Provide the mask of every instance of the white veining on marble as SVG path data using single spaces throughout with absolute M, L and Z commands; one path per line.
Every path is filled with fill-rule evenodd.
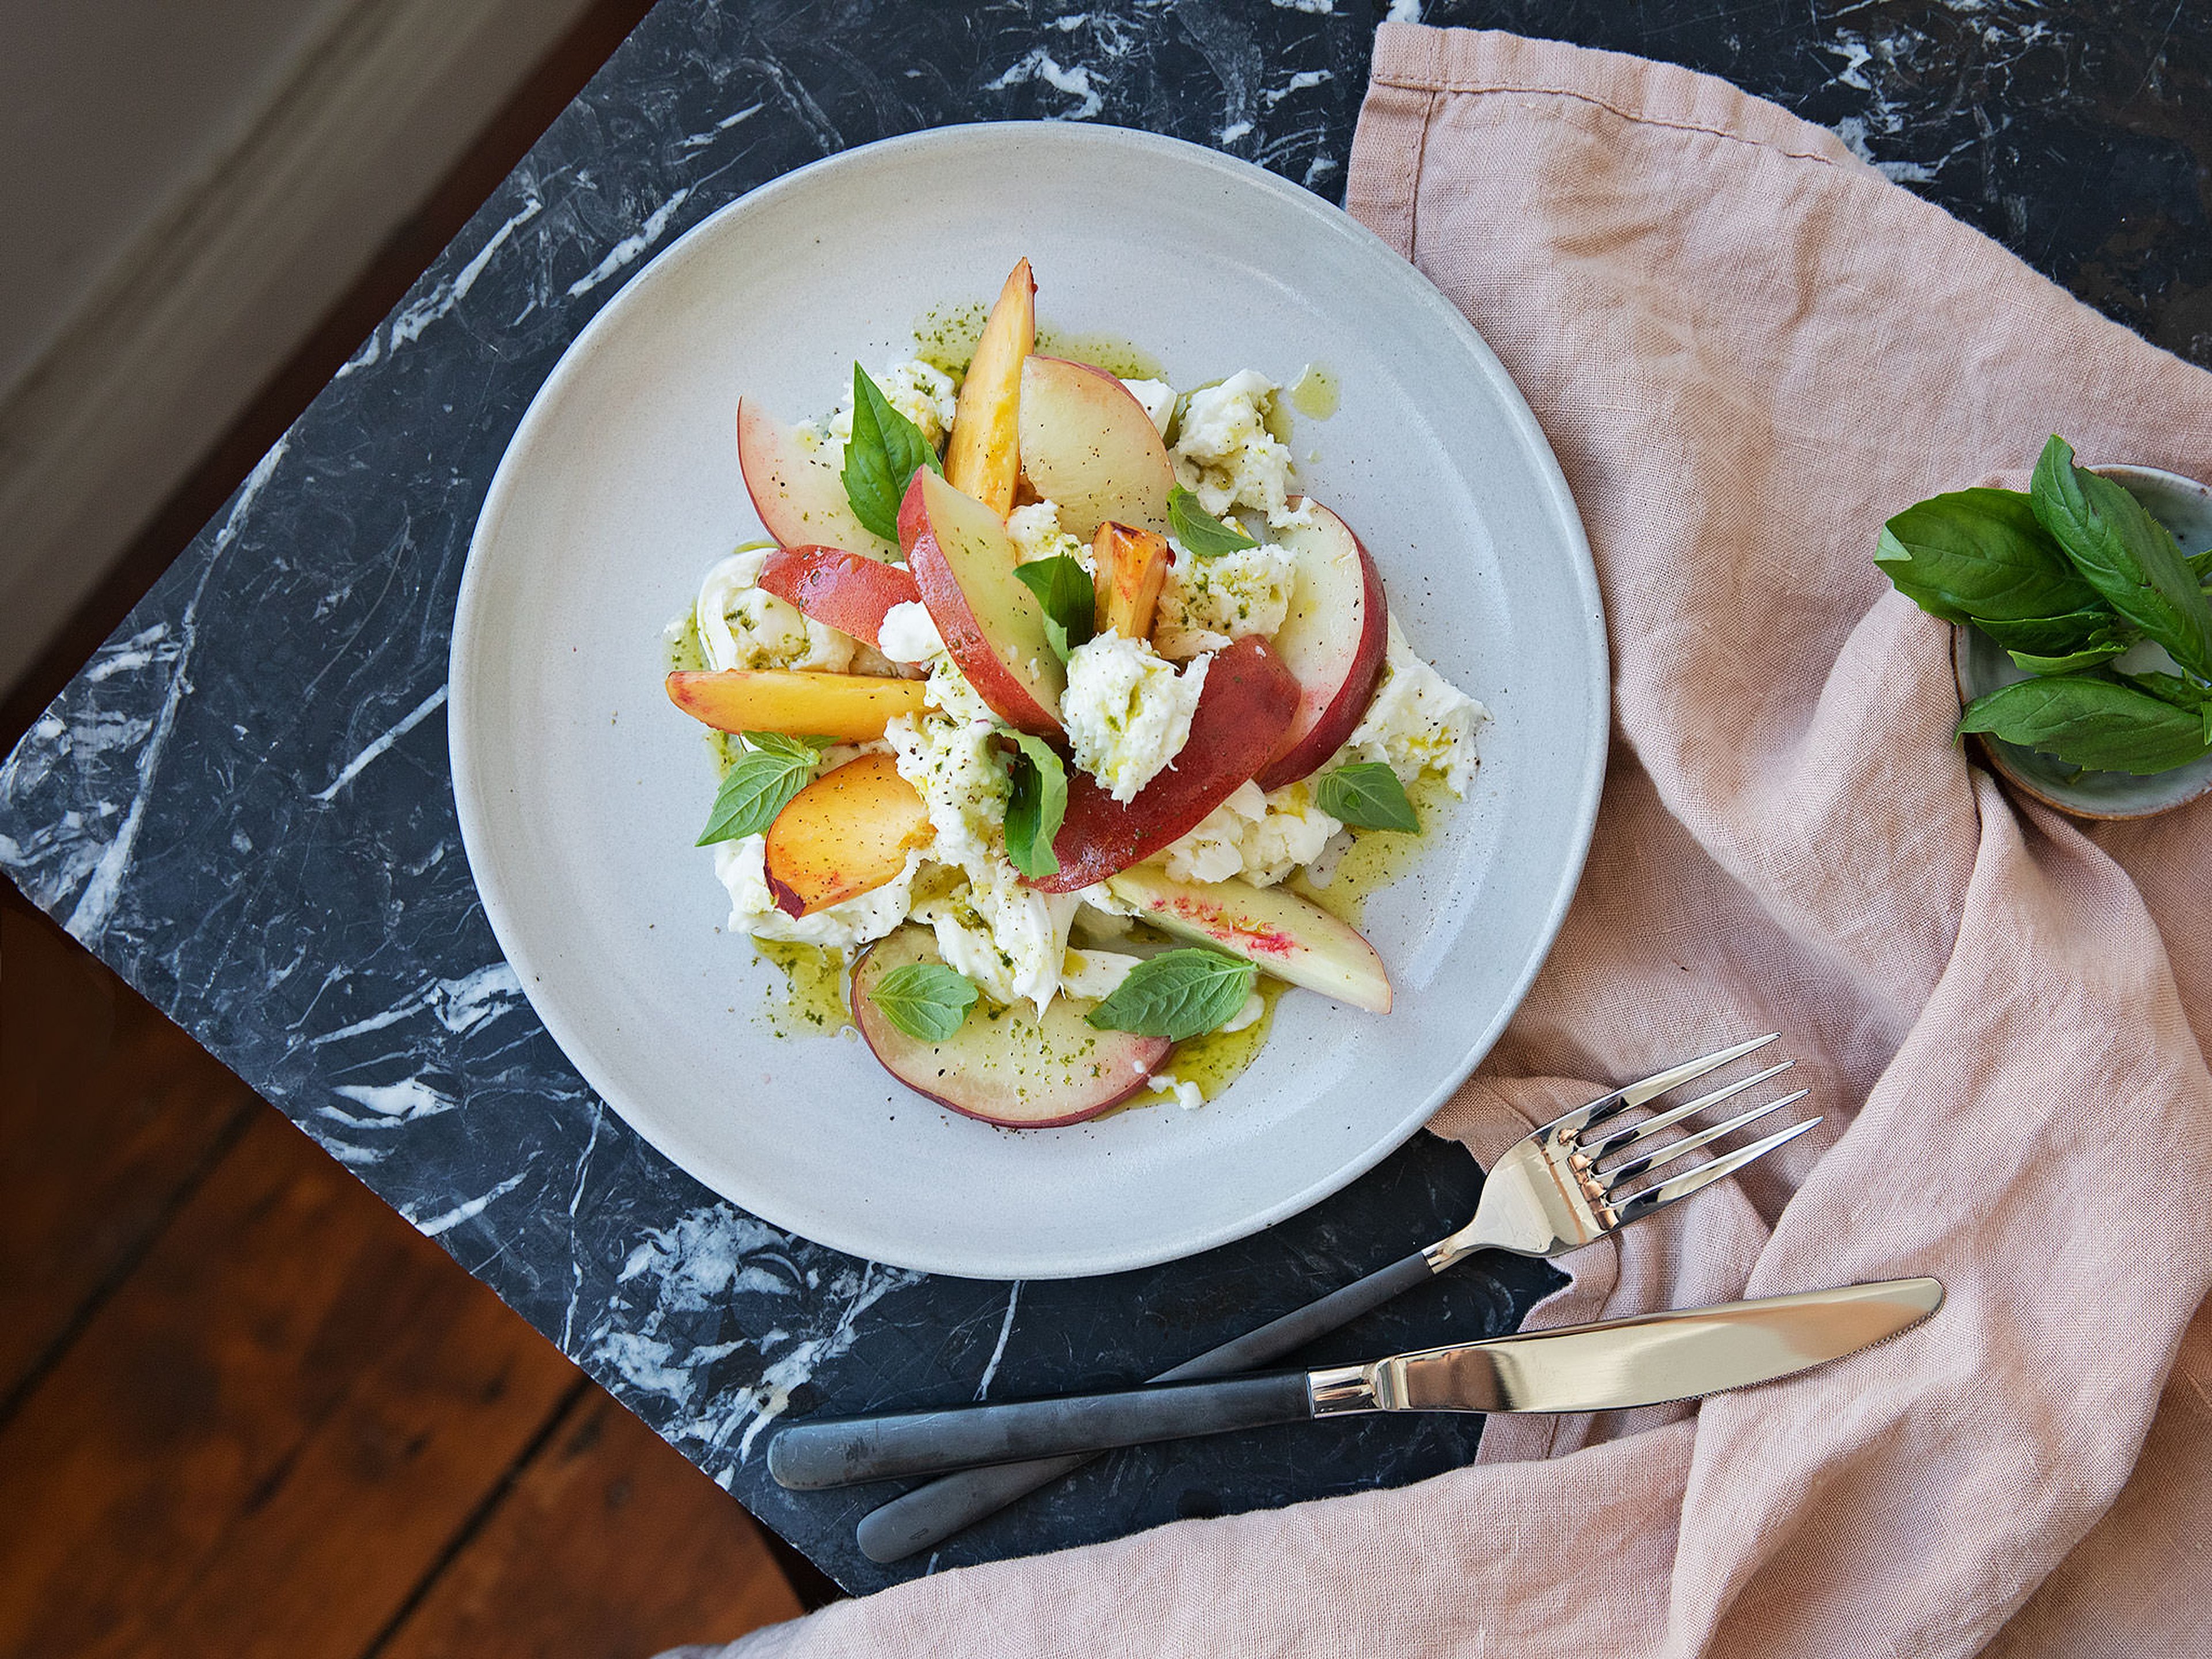
M 427 1007 L 448 1032 L 461 1035 L 483 1021 L 521 1005 L 523 990 L 513 969 L 503 959 L 456 978 L 432 978 L 390 1006 L 332 1030 L 308 1038 L 308 1047 L 319 1047 L 386 1028 Z
M 191 690 L 187 669 L 196 637 L 199 606 L 223 553 L 232 544 L 289 447 L 289 434 L 267 453 L 248 477 L 213 544 L 205 568 L 177 624 L 178 646 L 162 702 L 140 750 L 136 767 L 137 787 L 118 828 L 100 852 L 64 927 L 78 940 L 90 946 L 105 932 L 125 878 L 156 775 L 185 696 Z
M 365 1118 L 328 1105 L 319 1109 L 319 1114 L 350 1127 L 390 1129 L 456 1109 L 460 1102 L 434 1089 L 418 1078 L 409 1078 L 396 1083 L 382 1085 L 335 1085 L 331 1092 L 366 1108 L 372 1115 Z
M 1384 20 L 1389 21 L 1418 23 L 1422 21 L 1423 12 L 1422 0 L 1391 0 Z
M 978 1402 L 984 1400 L 1005 1352 L 1015 1320 L 1024 1281 L 1015 1280 L 1011 1285 L 1006 1310 L 995 1345 L 977 1385 L 974 1397 Z
M 447 702 L 448 687 L 443 684 L 399 720 L 362 749 L 337 774 L 325 789 L 316 792 L 310 799 L 325 805 L 365 769 Z
M 994 79 L 985 83 L 985 90 L 1000 91 L 1032 80 L 1041 81 L 1056 90 L 1079 100 L 1074 106 L 1054 112 L 1048 119 L 1091 120 L 1103 109 L 1103 98 L 1092 83 L 1090 71 L 1085 66 L 1064 67 L 1042 46 L 1032 49 Z
M 924 1275 L 824 1255 L 830 1268 L 802 1267 L 792 1241 L 765 1224 L 727 1204 L 693 1207 L 670 1228 L 647 1228 L 619 1269 L 605 1313 L 592 1325 L 587 1359 L 611 1366 L 631 1388 L 668 1400 L 682 1415 L 657 1427 L 663 1437 L 702 1462 L 715 1460 L 732 1446 L 738 1463 L 748 1458 L 757 1437 L 823 1365 L 852 1349 L 861 1316 L 890 1292 L 923 1282 Z M 775 1313 L 747 1322 L 768 1328 L 743 1342 L 726 1340 L 724 1322 L 737 1299 L 760 1295 L 777 1298 Z M 763 1363 L 752 1378 L 708 1388 L 701 1372 L 749 1347 Z
M 765 103 L 757 101 L 715 122 L 713 127 L 703 132 L 690 135 L 681 140 L 678 147 L 683 149 L 698 149 L 710 143 L 725 132 L 757 115 L 766 107 Z
M 426 1220 L 418 1219 L 405 1207 L 400 1212 L 426 1237 L 436 1237 L 455 1226 L 475 1218 L 492 1204 L 520 1187 L 527 1177 L 529 1171 L 526 1164 L 525 1169 L 503 1181 L 479 1196 L 467 1200 L 437 1216 Z
M 470 292 L 489 264 L 517 229 L 543 212 L 544 203 L 533 194 L 498 229 L 451 279 L 441 282 L 427 297 L 407 307 L 392 322 L 389 332 L 392 350 L 420 338 L 426 329 L 448 314 Z
M 672 217 L 691 194 L 696 186 L 688 185 L 678 189 L 649 215 L 638 231 L 617 242 L 589 274 L 572 283 L 566 291 L 569 298 L 576 298 L 590 290 L 632 263 L 664 234 Z

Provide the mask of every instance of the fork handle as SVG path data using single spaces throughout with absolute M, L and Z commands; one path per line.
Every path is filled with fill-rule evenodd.
M 771 1475 L 787 1489 L 808 1490 L 1078 1450 L 1138 1444 L 1308 1419 L 1315 1411 L 1305 1371 L 1287 1371 L 1158 1385 L 1125 1391 L 800 1423 L 784 1428 L 771 1443 L 768 1462 Z
M 855 1537 L 864 1555 L 878 1564 L 893 1562 L 938 1543 L 1079 1467 L 1100 1449 L 1096 1444 L 1065 1455 L 969 1469 L 933 1480 L 875 1509 L 858 1523 Z M 1228 1375 L 1273 1363 L 1432 1278 L 1436 1268 L 1429 1253 L 1419 1251 L 1158 1376 L 1155 1383 Z

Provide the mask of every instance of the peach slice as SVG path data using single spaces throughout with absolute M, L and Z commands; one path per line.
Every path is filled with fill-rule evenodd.
M 1389 1012 L 1393 992 L 1382 961 L 1370 943 L 1348 924 L 1283 886 L 1257 887 L 1242 880 L 1197 884 L 1173 880 L 1156 866 L 1141 865 L 1107 878 L 1107 886 L 1115 897 L 1136 907 L 1139 917 L 1171 933 L 1218 947 L 1253 962 L 1270 975 L 1376 1014 Z
M 1098 632 L 1116 632 L 1127 638 L 1141 640 L 1150 636 L 1156 606 L 1172 554 L 1164 537 L 1109 521 L 1098 526 L 1092 544 L 1097 599 L 1095 625 Z
M 964 1115 L 1006 1127 L 1034 1128 L 1072 1125 L 1097 1115 L 1142 1091 L 1173 1048 L 1170 1040 L 1091 1028 L 1084 1018 L 1097 1003 L 1060 995 L 1038 1017 L 1026 1003 L 995 1011 L 979 1002 L 954 1036 L 939 1044 L 908 1036 L 887 1019 L 869 993 L 897 967 L 941 961 L 928 930 L 908 925 L 869 947 L 854 968 L 852 1005 L 856 1024 L 878 1060 L 907 1087 Z
M 1058 705 L 1066 684 L 1065 669 L 1047 642 L 1042 611 L 1031 592 L 1014 575 L 1018 555 L 1000 514 L 933 472 L 919 474 L 923 522 L 908 558 L 913 575 L 949 653 L 979 695 L 1006 722 L 1025 733 L 1049 737 L 1061 734 Z
M 866 528 L 852 512 L 838 467 L 800 443 L 794 431 L 769 415 L 755 398 L 740 398 L 737 417 L 737 446 L 742 476 L 755 509 L 770 536 L 784 546 L 828 545 L 884 560 L 896 556 L 894 545 Z
M 763 562 L 757 580 L 758 586 L 796 606 L 804 615 L 874 647 L 884 616 L 897 604 L 919 601 L 920 592 L 908 570 L 831 546 L 775 549 Z
M 1148 414 L 1116 377 L 1100 369 L 1061 359 L 1033 356 L 1023 365 L 1019 413 L 1021 465 L 1037 493 L 1058 504 L 1061 528 L 1079 539 L 1089 540 L 1100 523 L 1110 520 L 1164 534 L 1168 531 L 1167 502 L 1176 478 L 1164 441 Z
M 1018 410 L 1023 381 L 1023 364 L 1035 347 L 1035 283 L 1026 258 L 1010 272 L 990 313 L 959 392 L 944 460 L 946 478 L 957 488 L 986 503 L 1002 519 L 1011 508 L 1020 465 Z
M 1382 672 L 1387 641 L 1387 605 L 1378 568 L 1364 545 L 1343 521 L 1319 502 L 1310 501 L 1312 523 L 1279 533 L 1278 542 L 1291 550 L 1295 584 L 1286 619 L 1273 637 L 1273 649 L 1299 684 L 1299 704 L 1279 753 L 1260 771 L 1256 781 L 1271 791 L 1310 775 L 1334 756 L 1363 719 Z
M 818 736 L 849 743 L 880 738 L 890 719 L 922 711 L 926 686 L 923 681 L 802 671 L 676 671 L 666 676 L 666 690 L 676 706 L 708 726 L 726 732 L 771 732 L 793 736 Z
M 1046 891 L 1073 892 L 1142 861 L 1188 832 L 1242 784 L 1274 752 L 1297 704 L 1298 686 L 1261 639 L 1255 635 L 1237 641 L 1213 656 L 1193 717 L 1188 740 L 1170 768 L 1162 772 L 1127 803 L 1118 802 L 1086 772 L 1071 772 L 1065 819 L 1053 845 L 1060 870 L 1029 884 Z
M 868 753 L 816 778 L 784 805 L 766 834 L 763 865 L 767 884 L 778 908 L 793 917 L 804 916 L 884 885 L 901 875 L 908 851 L 930 841 L 932 831 L 922 799 L 898 773 L 891 756 Z

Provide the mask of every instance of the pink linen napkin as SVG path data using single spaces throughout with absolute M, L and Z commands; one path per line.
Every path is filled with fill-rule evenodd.
M 2212 1316 L 2197 1317 L 2211 1279 L 2212 799 L 2138 825 L 2082 828 L 2007 796 L 1956 744 L 1948 629 L 1893 593 L 1869 562 L 1881 521 L 1915 499 L 2025 467 L 2055 429 L 2083 453 L 2212 477 L 2212 380 L 2079 305 L 1995 245 L 1861 165 L 1832 135 L 1717 81 L 1660 64 L 1506 35 L 1384 26 L 1355 147 L 1348 204 L 1471 318 L 1532 401 L 1580 503 L 1604 586 L 1618 682 L 1613 763 L 1589 866 L 1558 946 L 1503 1042 L 1432 1126 L 1486 1159 L 1567 1102 L 1750 1030 L 1782 1030 L 1826 1122 L 1741 1181 L 1570 1260 L 1575 1282 L 1538 1312 L 1547 1324 L 1896 1275 L 1938 1274 L 1950 1301 L 1932 1325 L 1806 1378 L 1690 1406 L 1582 1419 L 1492 1419 L 1477 1465 L 1408 1488 L 1167 1527 L 1115 1543 L 940 1575 L 756 1634 L 732 1655 L 1702 1654 L 2212 1653 Z

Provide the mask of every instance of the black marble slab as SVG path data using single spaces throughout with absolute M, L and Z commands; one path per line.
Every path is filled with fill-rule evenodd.
M 924 1559 L 886 1571 L 858 1556 L 849 1527 L 871 1497 L 783 1494 L 765 1479 L 758 1434 L 775 1414 L 1044 1392 L 1142 1376 L 1426 1242 L 1470 1212 L 1480 1177 L 1462 1153 L 1423 1137 L 1340 1195 L 1260 1238 L 1153 1271 L 1082 1283 L 986 1285 L 891 1271 L 796 1241 L 730 1207 L 670 1167 L 594 1100 L 541 1029 L 495 949 L 460 852 L 447 771 L 443 704 L 450 616 L 471 529 L 495 465 L 532 393 L 589 317 L 662 246 L 742 192 L 819 155 L 915 127 L 980 118 L 1082 118 L 1147 127 L 1235 151 L 1339 200 L 1378 6 L 1358 0 L 1099 0 L 1089 4 L 664 0 L 0 768 L 0 863 L 21 889 L 842 1585 L 862 1591 L 925 1570 L 1111 1536 L 1162 1522 L 1424 1478 L 1471 1456 L 1479 1421 L 1370 1419 L 1115 1455 Z M 1725 76 L 1835 130 L 1897 179 L 1989 232 L 2092 303 L 2197 362 L 2211 363 L 2212 15 L 2166 0 L 1855 0 L 1850 3 L 1523 0 L 1428 6 L 1426 21 L 1506 27 L 1659 57 Z M 1547 1266 L 1465 1267 L 1316 1352 L 1322 1361 L 1507 1329 L 1554 1278 Z

